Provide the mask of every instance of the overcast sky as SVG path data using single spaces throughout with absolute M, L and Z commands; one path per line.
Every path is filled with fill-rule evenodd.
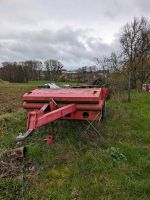
M 46 59 L 57 59 L 60 61 L 69 69 L 85 65 L 94 64 L 93 57 L 99 57 L 103 55 L 108 55 L 110 52 L 119 48 L 119 33 L 123 25 L 133 20 L 134 17 L 139 17 L 144 16 L 148 18 L 150 17 L 150 0 L 124 0 L 126 1 L 118 0 L 0 0 L 0 62 L 5 61 L 19 61 L 33 59 L 37 59 L 41 60 Z

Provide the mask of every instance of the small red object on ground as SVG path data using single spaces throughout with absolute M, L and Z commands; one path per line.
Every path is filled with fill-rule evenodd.
M 48 135 L 46 142 L 49 146 L 52 142 L 53 138 L 51 135 L 50 135 Z

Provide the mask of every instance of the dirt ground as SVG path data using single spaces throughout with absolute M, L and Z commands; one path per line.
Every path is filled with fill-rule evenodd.
M 22 108 L 22 96 L 25 92 L 29 91 L 34 87 L 30 85 L 13 84 L 5 83 L 0 83 L 0 115 L 7 113 L 15 112 L 16 111 L 21 108 Z

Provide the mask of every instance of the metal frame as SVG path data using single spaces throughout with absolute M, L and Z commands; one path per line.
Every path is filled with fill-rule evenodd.
M 105 103 L 107 88 L 72 88 L 46 89 L 40 88 L 32 91 L 33 92 L 26 93 L 23 97 L 24 102 L 23 105 L 24 108 L 31 111 L 28 112 L 27 131 L 25 134 L 20 134 L 17 138 L 17 140 L 23 140 L 37 128 L 54 121 L 58 119 L 71 120 L 85 120 L 94 128 L 92 123 L 89 121 L 100 121 L 102 117 L 102 110 Z

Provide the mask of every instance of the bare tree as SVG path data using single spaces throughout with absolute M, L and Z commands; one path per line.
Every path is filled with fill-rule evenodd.
M 42 69 L 42 63 L 39 61 L 34 61 L 30 60 L 32 61 L 13 62 L 4 62 L 2 63 L 2 67 L 0 69 L 0 78 L 2 78 L 4 80 L 12 82 L 28 82 L 30 80 L 39 80 L 41 75 Z
M 43 66 L 41 61 L 33 60 L 29 60 L 27 61 L 19 62 L 20 65 L 22 65 L 25 72 L 25 74 L 28 78 L 30 80 L 40 80 L 43 67 Z
M 20 64 L 16 62 L 4 62 L 2 63 L 3 67 L 0 70 L 1 71 L 0 75 L 1 73 L 1 78 L 4 80 L 12 82 L 27 82 L 28 80 L 28 76 L 26 76 L 26 71 L 25 71 L 23 66 Z
M 150 24 L 148 20 L 143 17 L 139 19 L 135 17 L 132 23 L 127 23 L 123 28 L 121 35 L 120 40 L 122 51 L 124 58 L 124 69 L 125 73 L 132 72 L 132 76 L 137 84 L 140 80 L 140 85 L 146 81 L 149 78 L 150 74 Z
M 100 58 L 95 58 L 96 60 L 97 67 L 102 70 L 106 71 L 117 72 L 121 70 L 122 68 L 122 66 L 121 55 L 116 53 L 117 52 L 112 52 L 109 56 L 105 57 L 107 56 L 104 56 Z
M 45 62 L 46 72 L 47 70 L 46 74 L 47 72 L 47 78 L 50 80 L 55 81 L 59 78 L 58 77 L 61 73 L 63 68 L 63 64 L 60 62 L 56 60 L 46 60 Z

